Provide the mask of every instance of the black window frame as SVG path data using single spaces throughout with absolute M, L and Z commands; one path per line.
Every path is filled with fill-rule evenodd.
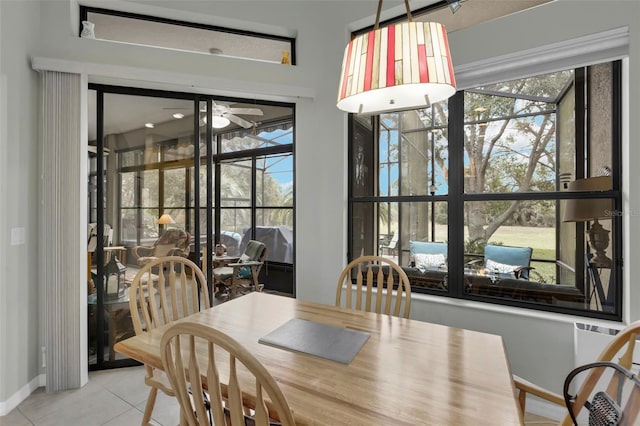
M 604 62 L 612 64 L 612 78 L 611 163 L 612 189 L 608 191 L 552 192 L 494 193 L 464 193 L 464 127 L 465 123 L 464 90 L 460 90 L 448 100 L 449 119 L 448 124 L 449 162 L 448 195 L 409 195 L 381 196 L 373 194 L 355 196 L 353 192 L 354 162 L 354 138 L 355 114 L 348 114 L 348 212 L 347 263 L 360 255 L 353 250 L 354 232 L 363 232 L 354 228 L 354 207 L 362 203 L 446 202 L 448 214 L 448 258 L 447 289 L 443 291 L 412 284 L 412 292 L 536 310 L 618 321 L 622 321 L 623 307 L 623 232 L 621 215 L 613 215 L 612 220 L 612 242 L 613 264 L 611 269 L 612 279 L 615 288 L 613 312 L 608 312 L 575 308 L 510 299 L 467 294 L 464 287 L 464 203 L 468 201 L 521 200 L 558 200 L 593 198 L 612 198 L 615 212 L 622 212 L 622 193 L 621 189 L 622 165 L 621 157 L 622 137 L 622 60 Z M 583 104 L 575 106 L 576 116 L 576 131 L 584 134 L 584 126 L 588 125 L 589 112 Z M 379 137 L 378 132 L 378 116 L 371 116 L 373 151 L 376 158 L 375 165 L 377 165 Z M 578 174 L 589 176 L 589 170 L 579 169 Z M 375 238 L 378 234 L 376 226 L 367 232 L 372 232 Z M 379 184 L 377 174 L 373 182 L 374 188 Z M 586 115 L 580 118 L 579 111 L 586 111 Z M 587 67 L 576 67 L 577 71 Z M 585 96 L 581 92 L 577 97 Z M 582 237 L 576 236 L 577 242 Z
M 292 37 L 288 37 L 231 28 L 172 19 L 155 16 L 134 13 L 102 8 L 80 5 L 79 11 L 80 17 L 78 32 L 78 38 L 82 32 L 82 21 L 86 21 L 89 13 L 94 13 L 120 17 L 160 23 L 219 32 L 266 39 L 290 43 L 290 59 L 291 65 L 296 65 L 296 38 Z M 157 48 L 162 46 L 153 46 Z

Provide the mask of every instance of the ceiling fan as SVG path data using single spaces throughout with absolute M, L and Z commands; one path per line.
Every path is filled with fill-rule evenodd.
M 263 111 L 258 108 L 234 108 L 226 105 L 213 103 L 213 109 L 212 113 L 213 119 L 212 127 L 217 128 L 223 128 L 227 126 L 232 122 L 246 129 L 253 127 L 255 123 L 240 117 L 237 115 L 263 116 Z M 185 108 L 164 108 L 173 110 L 180 109 L 187 109 Z M 204 113 L 207 111 L 201 108 L 200 113 Z M 203 126 L 206 122 L 206 117 L 202 121 Z
M 244 128 L 251 128 L 254 124 L 253 122 L 243 119 L 237 115 L 263 116 L 263 111 L 258 108 L 234 108 L 219 104 L 213 104 L 213 127 L 216 127 L 216 121 L 218 121 L 218 128 L 226 127 L 229 123 L 224 124 L 225 120 L 220 119 L 226 119 Z

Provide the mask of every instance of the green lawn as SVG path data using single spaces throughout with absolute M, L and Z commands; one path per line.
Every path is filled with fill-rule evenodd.
M 555 258 L 555 228 L 549 227 L 535 227 L 513 226 L 501 226 L 493 235 L 490 239 L 491 243 L 501 243 L 505 245 L 528 247 L 534 248 L 534 257 L 538 257 L 551 259 Z M 436 225 L 436 229 L 437 241 L 446 241 L 447 229 L 447 225 Z M 465 242 L 468 238 L 467 230 L 465 227 Z M 550 253 L 550 257 L 545 254 Z
M 555 258 L 555 228 L 546 227 L 501 226 L 489 240 L 493 243 L 500 242 L 505 245 L 526 247 L 530 247 L 534 249 L 534 257 L 541 257 L 551 259 Z M 542 254 L 550 253 L 551 257 Z

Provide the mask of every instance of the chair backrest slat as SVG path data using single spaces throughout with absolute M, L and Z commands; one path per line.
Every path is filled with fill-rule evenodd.
M 243 408 L 241 390 L 238 381 L 236 365 L 236 359 L 231 353 L 229 356 L 230 362 L 230 366 L 228 392 L 228 407 L 231 413 L 231 422 L 232 426 L 244 426 L 244 421 Z
M 190 425 L 209 425 L 209 416 L 204 410 L 204 401 L 200 389 L 203 389 L 202 377 L 206 377 L 213 420 L 215 425 L 222 425 L 245 426 L 245 408 L 254 409 L 256 426 L 269 426 L 270 418 L 276 418 L 284 426 L 295 425 L 292 412 L 285 397 L 277 383 L 265 368 L 249 351 L 229 336 L 203 324 L 185 321 L 173 324 L 165 331 L 161 343 L 161 354 L 164 369 L 174 389 L 181 408 L 181 416 Z M 220 383 L 220 366 L 217 361 L 222 359 L 221 352 L 228 353 L 228 384 Z M 253 382 L 255 380 L 255 398 L 247 398 L 243 399 L 243 393 L 241 387 Z M 187 337 L 191 340 L 188 350 L 180 350 L 180 340 Z M 244 405 L 251 399 L 255 399 L 255 406 L 248 408 Z M 189 395 L 185 376 L 189 378 L 192 396 Z M 188 372 L 185 372 L 183 357 L 188 359 Z M 243 365 L 242 376 L 238 370 L 239 365 Z M 222 396 L 225 389 L 227 398 L 225 402 Z M 202 366 L 206 365 L 206 375 L 202 370 Z M 202 347 L 208 347 L 207 351 L 202 351 Z M 203 353 L 209 355 L 204 360 Z M 247 373 L 254 378 L 249 380 Z
M 219 374 L 215 360 L 215 347 L 213 342 L 208 342 L 208 359 L 207 376 L 209 397 L 211 406 L 213 421 L 215 425 L 225 425 L 225 414 L 223 408 L 223 401 Z
M 378 265 L 376 279 L 376 281 L 379 289 L 384 287 L 384 281 L 385 283 L 383 271 Z M 376 304 L 375 313 L 382 313 L 382 294 L 379 290 L 376 295 Z M 367 288 L 368 298 L 372 297 L 373 291 L 373 284 L 371 281 Z M 376 266 L 372 261 L 369 265 L 369 270 L 372 271 L 374 266 Z M 366 311 L 372 311 L 368 306 Z
M 343 292 L 346 301 L 345 308 L 360 310 L 398 316 L 409 317 L 411 301 L 411 292 L 409 280 L 404 270 L 391 259 L 379 256 L 362 256 L 349 263 L 342 272 L 338 281 L 336 296 L 336 306 L 342 306 Z M 352 294 L 355 290 L 356 307 L 352 307 Z M 365 305 L 363 310 L 361 302 L 363 290 L 365 294 Z M 375 308 L 372 308 L 372 298 L 375 293 Z M 363 289 L 362 279 L 366 279 L 366 285 Z M 354 279 L 356 284 L 354 289 L 353 283 Z M 377 272 L 373 272 L 377 267 Z M 401 308 L 404 303 L 404 309 Z
M 144 265 L 136 275 L 129 290 L 130 296 L 130 308 L 136 334 L 167 324 L 191 314 L 210 307 L 207 284 L 203 273 L 197 265 L 188 259 L 176 256 L 155 259 Z M 186 273 L 188 267 L 190 274 Z
M 370 264 L 366 266 L 366 301 L 364 310 L 371 311 L 371 302 L 373 290 L 373 286 L 374 278 L 373 271 Z M 358 288 L 356 294 L 361 297 L 362 293 L 362 288 Z M 358 305 L 357 308 L 358 310 L 362 309 L 362 305 Z M 359 278 L 362 275 L 358 274 Z

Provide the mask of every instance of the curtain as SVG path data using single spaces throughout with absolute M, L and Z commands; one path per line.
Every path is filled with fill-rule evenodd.
M 82 287 L 82 276 L 86 263 L 86 241 L 82 242 L 82 221 L 83 217 L 82 206 L 86 206 L 86 191 L 82 192 L 83 178 L 86 182 L 86 174 L 82 177 L 83 161 L 86 173 L 86 152 L 83 158 L 81 130 L 81 108 L 82 82 L 81 75 L 49 71 L 40 71 L 41 122 L 40 137 L 41 164 L 39 272 L 43 329 L 46 354 L 46 392 L 77 388 L 82 385 L 82 356 L 87 353 L 81 349 L 81 334 L 86 328 L 86 284 Z

